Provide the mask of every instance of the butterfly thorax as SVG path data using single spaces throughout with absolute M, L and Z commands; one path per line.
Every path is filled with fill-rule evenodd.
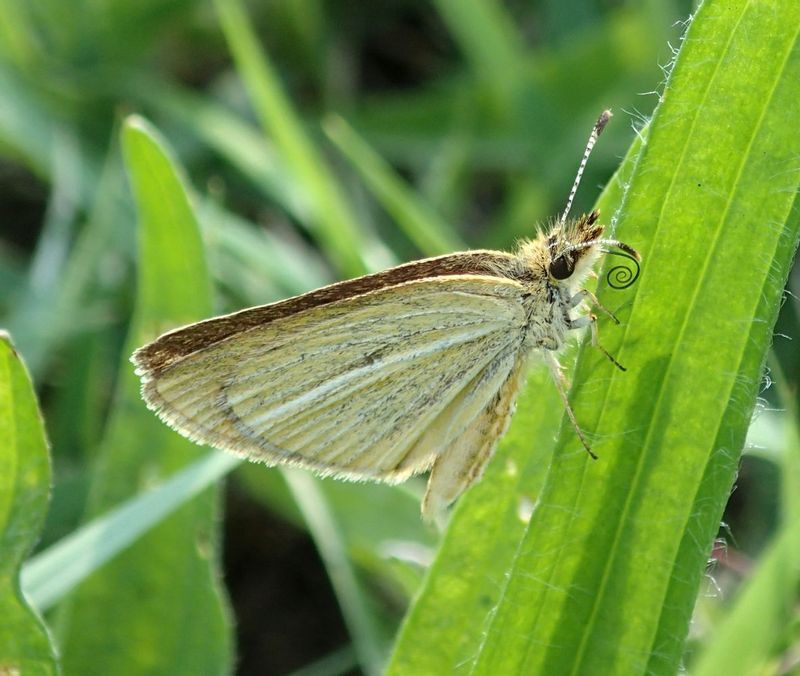
M 567 222 L 554 224 L 547 233 L 540 233 L 538 238 L 521 242 L 511 264 L 504 274 L 522 283 L 526 290 L 523 301 L 528 319 L 523 346 L 528 350 L 539 348 L 557 350 L 561 348 L 571 324 L 570 311 L 574 305 L 572 300 L 599 255 L 598 247 L 592 244 L 601 237 L 604 227 L 598 221 L 599 213 L 594 211 L 589 214 Z
M 555 284 L 548 279 L 531 281 L 524 285 L 528 289 L 522 300 L 527 318 L 525 331 L 523 333 L 523 347 L 527 352 L 536 349 L 560 350 L 564 342 L 566 333 L 569 329 L 569 309 L 570 291 L 565 285 Z

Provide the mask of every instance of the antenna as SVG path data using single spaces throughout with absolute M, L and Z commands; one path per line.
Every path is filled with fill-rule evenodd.
M 611 110 L 604 110 L 599 117 L 593 127 L 589 138 L 580 164 L 571 190 L 567 202 L 566 207 L 558 223 L 563 226 L 566 221 L 572 206 L 573 201 L 577 191 L 589 157 L 598 138 L 609 121 L 612 116 Z

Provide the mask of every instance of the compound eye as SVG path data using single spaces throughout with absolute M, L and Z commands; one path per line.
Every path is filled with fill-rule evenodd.
M 562 255 L 552 261 L 549 267 L 549 273 L 555 280 L 564 280 L 571 276 L 574 271 L 574 263 L 572 259 L 566 255 Z

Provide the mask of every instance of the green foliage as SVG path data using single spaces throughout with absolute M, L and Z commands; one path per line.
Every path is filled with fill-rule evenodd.
M 37 614 L 22 595 L 19 577 L 21 563 L 35 543 L 43 523 L 49 495 L 50 471 L 48 451 L 40 414 L 30 378 L 7 334 L 0 334 L 0 438 L 3 442 L 0 446 L 0 549 L 3 553 L 0 563 L 0 618 L 0 671 L 6 673 L 57 674 L 56 659 L 46 630 Z
M 216 451 L 198 460 L 165 481 L 114 508 L 63 538 L 57 543 L 27 561 L 21 580 L 23 589 L 36 607 L 46 611 L 63 599 L 73 588 L 185 503 L 225 475 L 241 461 L 236 457 Z
M 781 669 L 778 655 L 794 642 L 795 599 L 787 590 L 797 589 L 800 578 L 800 531 L 796 526 L 800 517 L 800 502 L 796 488 L 800 482 L 800 439 L 798 435 L 798 403 L 779 367 L 773 363 L 781 403 L 789 413 L 780 433 L 779 443 L 785 448 L 781 463 L 784 479 L 781 493 L 782 513 L 781 525 L 760 558 L 757 568 L 746 582 L 732 606 L 721 622 L 712 640 L 702 647 L 693 670 L 698 676 L 712 676 L 720 673 L 769 671 Z
M 799 11 L 794 0 L 706 0 L 690 24 L 673 26 L 693 8 L 688 0 L 637 3 L 573 2 L 291 3 L 101 1 L 72 7 L 50 0 L 0 2 L 0 204 L 7 203 L 0 240 L 0 324 L 10 330 L 41 395 L 55 466 L 52 507 L 42 528 L 49 481 L 44 438 L 28 379 L 9 344 L 0 340 L 0 606 L 12 629 L 0 632 L 0 670 L 28 658 L 31 673 L 171 673 L 282 672 L 307 664 L 307 673 L 437 673 L 673 673 L 685 664 L 694 674 L 789 673 L 797 649 L 798 491 L 797 350 L 776 339 L 771 369 L 781 387 L 761 390 L 763 365 L 774 332 L 800 337 L 795 300 L 780 304 L 797 243 L 800 144 L 793 133 L 800 90 Z M 616 112 L 588 166 L 575 210 L 589 209 L 599 184 L 608 184 L 597 204 L 618 237 L 643 253 L 642 277 L 626 291 L 610 290 L 604 274 L 620 260 L 608 257 L 596 293 L 622 324 L 600 317 L 600 343 L 629 369 L 622 374 L 586 338 L 563 356 L 576 415 L 600 459 L 592 462 L 578 443 L 547 373 L 534 364 L 511 429 L 483 478 L 457 505 L 444 535 L 419 522 L 420 481 L 401 487 L 345 484 L 246 464 L 189 444 L 143 406 L 128 355 L 161 331 L 219 312 L 277 299 L 402 260 L 467 247 L 508 248 L 562 208 L 589 126 L 605 106 Z M 257 616 L 304 627 L 301 636 L 243 641 L 237 661 L 231 633 L 253 636 L 245 614 L 234 621 L 220 588 L 218 481 L 232 469 L 237 492 L 309 536 L 327 573 L 350 642 L 311 652 L 317 616 L 293 619 L 291 605 L 260 607 Z M 761 416 L 751 434 L 774 482 L 754 490 L 746 483 L 756 455 L 745 457 L 736 500 L 723 516 L 758 395 L 789 412 Z M 248 643 L 296 644 L 295 663 L 248 664 Z M 713 585 L 702 578 L 722 518 L 731 562 L 718 552 Z M 19 592 L 19 564 L 41 536 L 42 546 L 22 567 L 25 596 L 46 616 L 57 650 Z M 291 586 L 259 561 L 258 577 Z
M 58 633 L 66 672 L 220 674 L 231 667 L 230 624 L 217 580 L 216 488 L 188 500 L 176 512 L 81 584 L 59 610 Z M 97 462 L 88 503 L 88 517 L 97 516 L 179 469 L 204 452 L 200 448 L 172 433 L 139 404 L 139 383 L 125 358 L 139 345 L 171 326 L 202 318 L 211 312 L 210 291 L 201 240 L 183 181 L 154 131 L 140 117 L 126 120 L 121 139 L 140 220 L 137 301 L 130 334 L 125 345 L 114 410 Z
M 367 270 L 361 255 L 363 249 L 356 225 L 357 219 L 345 200 L 335 179 L 326 168 L 324 160 L 307 136 L 298 117 L 282 89 L 276 72 L 268 57 L 260 48 L 239 0 L 217 0 L 216 5 L 225 34 L 243 80 L 265 132 L 274 139 L 280 161 L 294 180 L 302 185 L 308 196 L 310 212 L 307 223 L 318 229 L 320 238 L 344 274 L 354 276 Z

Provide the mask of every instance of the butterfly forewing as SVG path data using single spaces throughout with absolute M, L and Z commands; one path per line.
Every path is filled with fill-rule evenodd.
M 190 438 L 270 463 L 289 462 L 348 478 L 400 479 L 428 468 L 437 454 L 475 418 L 506 380 L 519 352 L 526 319 L 521 300 L 521 284 L 498 276 L 457 275 L 409 281 L 301 311 L 229 336 L 165 362 L 163 369 L 150 368 L 146 359 L 135 356 L 146 402 L 168 423 Z M 439 425 L 439 431 L 431 436 L 430 425 Z M 145 348 L 157 352 L 158 341 Z M 213 335 L 213 319 L 205 327 Z

